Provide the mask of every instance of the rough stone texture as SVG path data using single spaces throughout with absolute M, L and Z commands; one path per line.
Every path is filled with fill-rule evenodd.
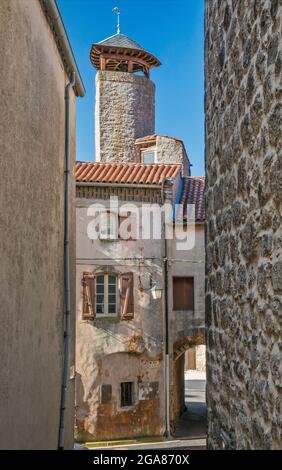
M 183 166 L 183 176 L 189 176 L 189 162 L 188 158 L 183 142 L 179 140 L 166 136 L 158 135 L 156 139 L 156 143 L 157 161 L 159 163 L 181 163 Z
M 96 104 L 95 115 L 96 157 L 96 161 L 108 162 L 113 161 L 136 161 L 136 155 L 134 143 L 137 138 L 155 133 L 155 84 L 146 77 L 124 72 L 98 71 L 96 77 Z
M 63 296 L 64 274 L 63 268 L 64 204 L 64 154 L 65 110 L 64 89 L 68 80 L 49 25 L 38 0 L 0 0 L 0 42 L 1 46 L 0 67 L 1 100 L 0 139 L 1 170 L 0 175 L 0 281 L 1 285 L 0 298 L 1 325 L 0 332 L 0 449 L 56 449 L 58 444 L 59 416 L 62 373 L 63 341 Z M 66 420 L 66 448 L 73 448 L 73 424 L 74 380 L 69 380 Z M 71 93 L 70 105 L 71 131 L 71 164 L 74 169 L 75 151 L 75 95 Z M 71 204 L 71 265 L 74 269 L 75 258 L 74 203 Z M 74 365 L 74 341 L 72 341 L 71 364 Z M 74 184 L 71 184 L 71 197 L 74 202 Z M 76 280 L 72 277 L 72 286 Z
M 206 308 L 207 336 L 208 399 L 208 448 L 232 447 L 238 449 L 281 449 L 281 386 L 282 244 L 281 214 L 282 210 L 281 85 L 281 25 L 282 6 L 280 1 L 260 0 L 206 0 L 205 31 L 206 92 L 205 97 L 206 114 L 207 230 L 206 244 L 207 278 Z

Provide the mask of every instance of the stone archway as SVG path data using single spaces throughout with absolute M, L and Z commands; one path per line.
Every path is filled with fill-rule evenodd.
M 191 332 L 191 334 L 175 342 L 173 346 L 173 352 L 172 369 L 171 373 L 172 381 L 171 406 L 172 424 L 172 433 L 175 434 L 182 415 L 186 413 L 187 409 L 186 406 L 187 404 L 185 398 L 185 354 L 189 349 L 197 346 L 206 344 L 205 337 L 205 328 L 201 328 Z M 190 432 L 188 428 L 186 432 Z

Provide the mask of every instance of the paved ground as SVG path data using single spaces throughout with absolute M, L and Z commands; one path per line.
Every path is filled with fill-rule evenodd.
M 183 439 L 206 438 L 206 403 L 205 390 L 206 386 L 205 373 L 194 371 L 190 371 L 185 373 L 185 400 L 187 409 L 181 417 L 176 428 L 175 437 Z

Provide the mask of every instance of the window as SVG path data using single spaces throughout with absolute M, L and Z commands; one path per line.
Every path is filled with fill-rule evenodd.
M 107 404 L 111 402 L 112 398 L 112 385 L 110 384 L 105 384 L 101 385 L 101 404 Z
M 99 238 L 103 240 L 116 240 L 118 237 L 118 214 L 113 212 L 107 211 L 100 213 L 99 224 Z
M 155 163 L 156 159 L 156 151 L 153 149 L 149 149 L 151 150 L 143 150 L 141 153 L 142 163 L 148 164 L 152 164 Z
M 194 311 L 194 278 L 190 277 L 173 277 L 173 310 L 190 310 Z
M 84 272 L 82 279 L 82 320 L 92 320 L 97 316 L 101 317 L 106 316 L 115 316 L 120 312 L 121 320 L 131 320 L 134 316 L 134 276 L 132 272 L 127 273 L 123 273 L 119 275 L 112 273 L 102 273 L 96 274 L 89 272 Z
M 132 406 L 133 404 L 133 382 L 123 382 L 125 383 L 121 383 L 121 407 L 125 407 Z
M 118 311 L 117 300 L 117 276 L 109 274 L 100 274 L 102 275 L 97 275 L 96 280 L 96 315 L 116 315 Z

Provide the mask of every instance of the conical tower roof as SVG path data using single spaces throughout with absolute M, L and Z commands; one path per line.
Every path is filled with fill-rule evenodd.
M 98 44 L 106 46 L 119 47 L 121 47 L 138 50 L 144 50 L 142 47 L 126 35 L 120 33 L 112 36 L 98 43 Z
M 98 43 L 92 45 L 90 56 L 91 61 L 94 67 L 99 70 L 110 70 L 119 72 L 119 71 L 132 73 L 141 71 L 148 75 L 151 68 L 160 66 L 160 61 L 153 55 L 140 46 L 140 45 L 124 34 L 118 33 Z

